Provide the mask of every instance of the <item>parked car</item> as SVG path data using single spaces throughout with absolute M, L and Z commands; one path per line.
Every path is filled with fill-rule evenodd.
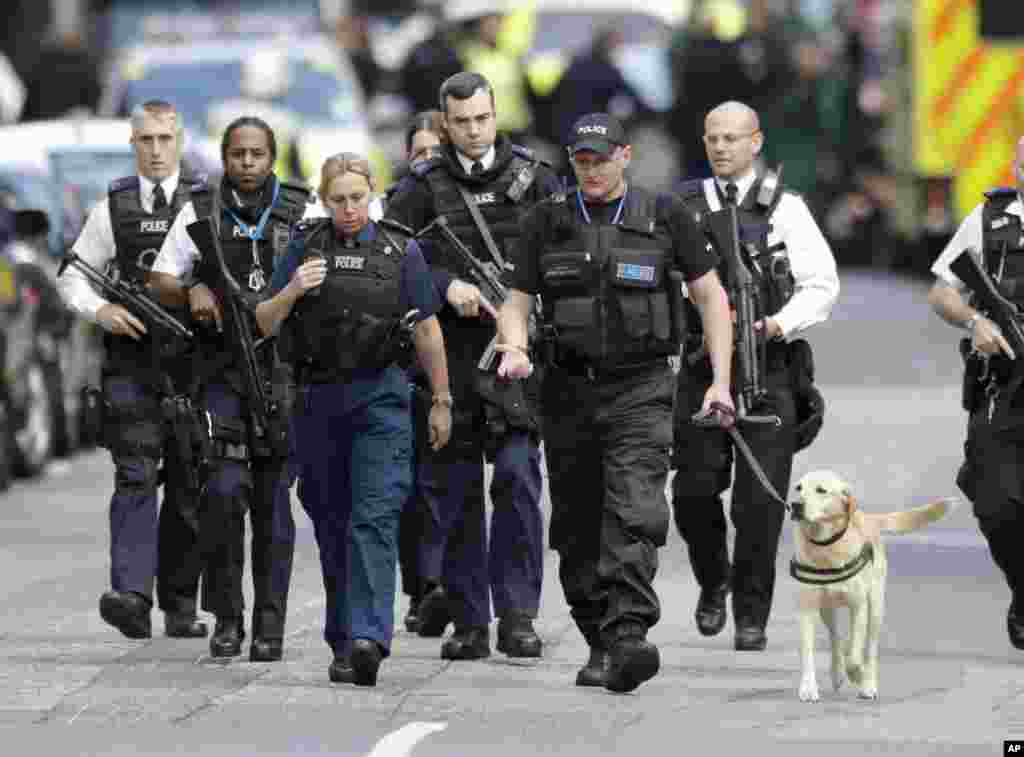
M 4 421 L 0 438 L 0 489 L 9 484 L 12 473 L 24 476 L 38 476 L 52 456 L 54 448 L 55 408 L 60 394 L 53 388 L 51 363 L 46 354 L 45 329 L 41 327 L 44 293 L 41 288 L 47 282 L 36 262 L 36 254 L 30 242 L 44 236 L 49 227 L 46 213 L 36 210 L 14 212 L 0 208 L 0 342 L 0 417 Z

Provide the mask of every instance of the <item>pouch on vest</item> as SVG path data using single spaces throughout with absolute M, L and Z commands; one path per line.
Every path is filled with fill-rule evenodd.
M 615 301 L 621 314 L 624 332 L 630 338 L 641 339 L 651 336 L 660 341 L 668 341 L 671 331 L 671 318 L 667 291 L 663 276 L 663 255 L 659 252 L 614 251 L 610 259 L 610 273 Z

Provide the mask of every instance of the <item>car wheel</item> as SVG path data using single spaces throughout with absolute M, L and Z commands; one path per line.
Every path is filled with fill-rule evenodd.
M 54 406 L 53 397 L 49 389 L 43 365 L 36 359 L 28 364 L 21 379 L 24 383 L 22 390 L 24 405 L 22 409 L 22 423 L 13 433 L 13 459 L 15 472 L 20 476 L 29 477 L 39 475 L 53 454 L 54 440 Z

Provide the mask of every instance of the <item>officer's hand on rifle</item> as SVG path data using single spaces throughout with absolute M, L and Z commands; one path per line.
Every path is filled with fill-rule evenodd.
M 782 335 L 781 328 L 776 320 L 769 317 L 768 319 L 755 321 L 754 328 L 759 332 L 765 328 L 765 324 L 767 324 L 767 329 L 764 337 L 769 340 L 774 339 Z
M 446 446 L 450 439 L 452 426 L 452 406 L 449 395 L 448 401 L 434 401 L 431 406 L 428 419 L 429 435 L 429 442 L 433 451 L 437 451 Z
M 215 323 L 218 332 L 223 331 L 222 314 L 216 298 L 206 284 L 200 283 L 188 289 L 189 302 L 192 315 L 196 320 L 205 325 L 209 325 L 211 321 Z
M 482 294 L 478 287 L 467 282 L 456 279 L 450 283 L 446 293 L 446 300 L 458 313 L 462 317 L 478 317 L 481 308 L 497 320 L 497 311 L 493 306 Z
M 311 258 L 297 268 L 293 274 L 287 288 L 291 290 L 296 299 L 302 296 L 308 291 L 321 285 L 326 277 L 327 269 L 326 261 L 321 258 Z
M 721 386 L 713 383 L 706 392 L 700 411 L 694 416 L 694 420 L 700 422 L 712 417 L 722 429 L 726 429 L 734 425 L 736 413 L 729 386 Z
M 97 321 L 103 329 L 113 334 L 127 336 L 139 341 L 147 330 L 143 323 L 122 306 L 113 303 L 109 303 L 100 307 L 96 314 Z
M 982 316 L 979 316 L 972 330 L 972 346 L 980 352 L 986 355 L 993 355 L 1000 352 L 1015 360 L 1015 354 L 996 323 Z
M 497 371 L 497 375 L 502 378 L 511 379 L 526 379 L 533 373 L 533 365 L 528 354 L 522 347 L 516 345 L 497 343 L 494 348 L 496 352 L 503 353 Z

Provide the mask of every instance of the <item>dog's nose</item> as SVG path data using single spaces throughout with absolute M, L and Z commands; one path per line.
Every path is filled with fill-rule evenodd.
M 795 521 L 803 520 L 804 514 L 803 501 L 797 500 L 789 503 L 789 507 L 791 519 Z

